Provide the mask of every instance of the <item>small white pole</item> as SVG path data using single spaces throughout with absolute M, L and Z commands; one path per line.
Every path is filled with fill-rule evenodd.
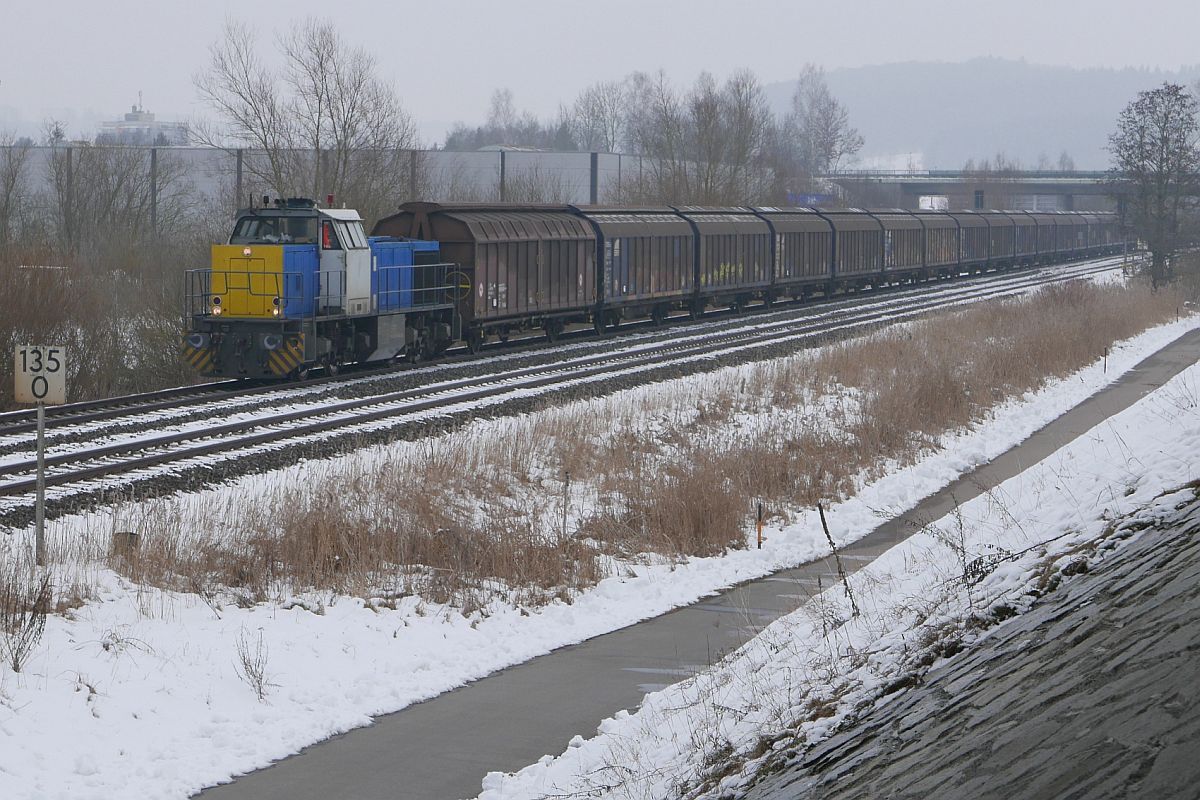
M 44 445 L 45 403 L 37 402 L 37 464 L 36 487 L 35 536 L 35 560 L 38 567 L 45 566 L 44 517 L 45 492 L 44 477 Z

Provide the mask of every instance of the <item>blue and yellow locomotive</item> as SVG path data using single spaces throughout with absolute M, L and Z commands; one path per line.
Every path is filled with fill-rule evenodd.
M 239 211 L 228 243 L 212 247 L 211 269 L 188 271 L 184 357 L 201 374 L 213 377 L 246 378 L 304 377 L 313 366 L 334 374 L 342 364 L 403 358 L 416 359 L 437 355 L 459 336 L 452 289 L 447 282 L 450 266 L 441 262 L 438 242 L 366 236 L 357 211 L 319 207 L 313 200 L 294 198 L 267 204 Z

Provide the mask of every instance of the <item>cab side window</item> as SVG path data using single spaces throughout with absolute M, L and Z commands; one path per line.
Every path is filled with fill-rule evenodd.
M 364 249 L 369 246 L 364 234 L 361 223 L 357 222 L 343 222 L 338 224 L 339 232 L 346 247 L 352 249 Z
M 336 227 L 331 220 L 323 220 L 321 224 L 321 244 L 323 249 L 330 250 L 339 250 L 343 248 Z

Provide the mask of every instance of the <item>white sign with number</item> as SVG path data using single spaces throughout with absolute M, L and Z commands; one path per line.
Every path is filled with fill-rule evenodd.
M 66 403 L 66 367 L 65 348 L 45 346 L 17 346 L 15 352 L 15 400 L 19 403 L 41 403 L 55 405 Z

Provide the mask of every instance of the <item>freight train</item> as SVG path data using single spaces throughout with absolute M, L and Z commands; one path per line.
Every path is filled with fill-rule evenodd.
M 540 330 L 553 342 L 569 325 L 588 324 L 601 334 L 625 320 L 647 318 L 658 324 L 679 311 L 698 317 L 710 308 L 746 306 L 990 270 L 1015 268 L 1121 252 L 1127 245 L 1115 215 L 1107 213 L 969 211 L 835 210 L 800 208 L 622 208 L 591 206 L 408 203 L 378 223 L 369 237 L 357 212 L 323 207 L 308 199 L 289 199 L 239 211 L 228 244 L 214 246 L 211 269 L 188 272 L 184 358 L 205 376 L 240 378 L 296 378 L 319 366 L 332 373 L 346 363 L 434 357 L 459 340 L 475 351 L 492 336 L 503 340 L 516 331 Z

